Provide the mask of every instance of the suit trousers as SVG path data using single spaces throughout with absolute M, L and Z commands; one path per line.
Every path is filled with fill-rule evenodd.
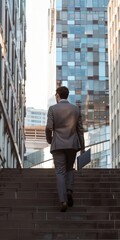
M 60 202 L 67 202 L 67 189 L 73 190 L 74 178 L 74 173 L 73 166 L 75 161 L 76 155 L 76 150 L 72 149 L 64 149 L 62 150 L 57 150 L 52 153 L 54 161 L 56 176 L 57 183 L 57 187 L 59 199 Z

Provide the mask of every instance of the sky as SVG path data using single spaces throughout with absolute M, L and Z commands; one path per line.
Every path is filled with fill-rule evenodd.
M 27 24 L 26 33 L 27 38 L 26 43 L 26 79 L 26 106 L 29 107 L 33 107 L 37 109 L 47 109 L 47 89 L 48 67 L 48 8 L 49 0 L 26 0 L 26 26 Z

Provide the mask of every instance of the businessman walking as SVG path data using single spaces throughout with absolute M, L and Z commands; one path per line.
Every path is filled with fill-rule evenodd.
M 60 204 L 61 202 L 61 207 L 60 211 L 65 212 L 68 206 L 73 207 L 73 194 L 74 174 L 73 165 L 74 165 L 76 154 L 79 151 L 84 152 L 84 138 L 82 120 L 81 114 L 80 110 L 78 106 L 72 104 L 67 100 L 69 95 L 69 90 L 66 86 L 61 86 L 56 89 L 56 100 L 57 104 L 49 107 L 48 112 L 46 130 L 46 138 L 47 142 L 51 145 L 50 151 L 53 156 L 56 174 L 57 186 L 58 193 Z

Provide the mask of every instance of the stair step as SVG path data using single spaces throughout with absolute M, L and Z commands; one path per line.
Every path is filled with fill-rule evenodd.
M 20 176 L 22 177 L 16 177 L 16 178 L 12 176 L 13 177 L 0 177 L 0 184 L 2 187 L 2 184 L 7 184 L 5 185 L 13 183 L 17 184 L 16 183 L 22 184 L 25 183 L 29 184 L 31 181 L 33 184 L 38 183 L 47 183 L 54 184 L 56 179 L 57 178 L 53 176 L 49 177 L 35 177 L 31 178 L 30 176 L 28 177 L 23 176 L 25 177 Z M 75 178 L 75 183 L 82 184 L 103 184 L 101 183 L 105 184 L 118 183 L 120 182 L 120 177 L 89 177 L 91 176 L 87 177 L 78 176 L 76 177 Z
M 29 211 L 24 212 L 24 211 L 17 212 L 17 211 L 4 212 L 0 212 L 0 221 L 9 220 L 14 220 L 19 221 L 23 220 L 27 221 L 31 220 L 32 221 L 50 221 L 52 220 L 57 221 L 59 222 L 64 220 L 69 222 L 71 221 L 75 222 L 74 221 L 80 222 L 78 221 L 87 221 L 85 220 L 94 221 L 102 220 L 100 221 L 108 220 L 106 221 L 120 220 L 120 212 L 114 212 L 110 213 L 106 211 L 107 212 L 102 211 L 104 212 L 76 212 L 70 211 L 69 213 L 69 209 L 66 214 L 61 214 L 61 212 L 50 212 L 46 211 L 42 212 L 34 212 L 29 210 Z
M 25 175 L 26 177 L 30 175 L 33 176 L 40 176 L 45 174 L 47 177 L 47 175 L 50 176 L 53 174 L 55 174 L 55 169 L 42 169 L 44 168 L 38 169 L 36 168 L 32 169 L 28 168 L 30 169 L 1 169 L 0 171 L 0 175 L 2 176 L 6 175 L 10 176 L 10 175 L 12 176 L 13 174 L 17 176 L 21 175 Z M 99 169 L 101 168 L 97 169 L 97 168 L 95 169 L 84 169 L 77 171 L 75 171 L 75 174 L 78 175 L 89 176 L 89 175 L 93 176 L 98 175 L 96 176 L 106 175 L 104 176 L 109 175 L 114 175 L 112 174 L 120 176 L 119 173 L 120 175 L 120 169 Z
M 38 189 L 56 189 L 56 182 L 53 183 L 49 182 L 34 182 L 30 181 L 32 182 L 21 182 L 23 183 L 16 182 L 16 183 L 14 182 L 0 183 L 0 189 L 3 188 L 8 188 L 23 189 L 21 190 L 28 189 L 33 189 L 31 190 Z M 74 189 L 76 190 L 79 189 L 88 189 L 92 190 L 94 187 L 94 189 L 98 189 L 99 187 L 99 189 L 103 188 L 110 189 L 108 188 L 120 189 L 120 182 L 102 182 L 98 183 L 94 182 L 81 182 L 77 183 L 76 181 Z M 79 187 L 78 185 L 79 183 Z
M 9 219 L 11 220 L 0 220 L 0 225 L 2 229 L 6 229 L 6 225 L 7 227 L 7 229 L 31 229 L 35 230 L 34 229 L 38 230 L 42 232 L 48 232 L 52 230 L 52 231 L 57 232 L 60 230 L 62 232 L 70 232 L 80 230 L 99 230 L 103 229 L 108 230 L 108 229 L 113 230 L 119 230 L 120 228 L 120 222 L 118 219 L 117 221 L 113 220 L 90 220 L 83 220 L 75 221 L 77 220 L 71 221 L 66 221 L 66 219 L 64 219 L 64 222 L 60 220 L 59 221 L 53 220 L 36 220 L 23 220 L 13 219 L 15 220 Z M 61 214 L 63 214 L 62 212 Z
M 17 240 L 15 239 L 24 240 L 28 239 L 31 240 L 86 240 L 107 240 L 120 239 L 120 233 L 116 230 L 105 230 L 105 229 L 97 231 L 98 230 L 79 230 L 68 232 L 62 232 L 59 230 L 58 232 L 54 232 L 52 228 L 49 232 L 44 232 L 40 230 L 24 229 L 8 229 L 6 230 L 1 230 L 1 239 L 4 240 Z M 17 239 L 16 237 L 17 235 Z
M 79 171 L 75 171 L 75 183 L 73 195 L 74 197 L 74 206 L 67 209 L 67 212 L 63 213 L 60 212 L 60 204 L 58 200 L 58 195 L 56 187 L 56 182 L 55 169 L 5 169 L 0 171 L 0 224 L 1 228 L 0 235 L 0 240 L 51 240 L 91 240 L 102 239 L 100 240 L 120 239 L 120 173 L 120 169 L 83 169 Z
M 58 195 L 56 191 L 57 190 L 51 191 L 43 190 L 39 191 L 35 190 L 18 190 L 14 189 L 10 188 L 12 189 L 4 189 L 0 190 L 0 199 L 39 199 L 44 200 L 44 198 L 48 199 L 48 198 L 50 199 L 55 198 L 53 199 L 58 199 Z M 82 189 L 79 189 L 79 191 L 74 192 L 73 197 L 74 195 L 74 199 L 78 199 L 76 198 L 83 199 L 95 199 L 100 198 L 100 199 L 104 198 L 111 199 L 120 199 L 120 191 L 118 192 L 110 192 L 103 191 L 99 192 L 95 191 L 91 191 L 85 192 L 80 190 Z
M 4 207 L 6 206 L 10 206 L 14 207 L 14 205 L 19 206 L 21 205 L 26 206 L 30 206 L 37 205 L 35 206 L 43 205 L 41 206 L 56 205 L 56 207 L 59 203 L 58 204 L 58 199 L 52 198 L 46 199 L 48 198 L 41 198 L 39 199 L 1 199 L 0 202 L 0 206 Z M 99 205 L 106 206 L 120 206 L 120 199 L 113 199 L 101 198 L 103 199 L 98 198 L 94 198 L 88 199 L 84 198 L 80 199 L 81 198 L 78 198 L 74 199 L 74 205 L 83 206 L 101 206 Z
M 6 213 L 19 212 L 25 212 L 25 213 L 30 211 L 31 212 L 35 213 L 44 212 L 60 212 L 60 208 L 59 204 L 55 206 L 48 205 L 47 207 L 45 206 L 35 205 L 37 206 L 27 206 L 21 205 L 19 206 L 15 205 L 11 207 L 12 206 L 3 206 L 5 207 L 0 206 L 0 213 L 6 212 Z M 70 212 L 76 212 L 80 214 L 85 212 L 86 213 L 95 213 L 106 212 L 111 213 L 115 212 L 119 213 L 120 211 L 120 206 L 90 206 L 92 207 L 86 206 L 75 206 L 73 207 L 68 209 L 67 213 Z

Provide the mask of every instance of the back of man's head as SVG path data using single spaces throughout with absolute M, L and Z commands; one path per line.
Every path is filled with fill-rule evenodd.
M 56 89 L 56 94 L 59 94 L 60 98 L 63 99 L 67 99 L 69 94 L 69 89 L 67 87 L 63 86 L 59 87 Z

